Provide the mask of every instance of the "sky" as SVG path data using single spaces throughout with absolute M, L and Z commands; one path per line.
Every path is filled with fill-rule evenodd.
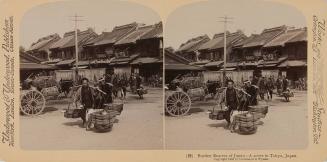
M 227 29 L 232 32 L 240 29 L 247 35 L 261 33 L 263 29 L 284 25 L 299 27 L 304 27 L 306 23 L 304 16 L 295 8 L 283 4 L 258 0 L 208 0 L 210 1 L 197 2 L 182 6 L 173 11 L 164 22 L 164 41 L 166 47 L 171 46 L 176 49 L 183 43 L 189 39 L 201 35 L 206 34 L 211 38 L 216 33 L 223 32 L 223 23 L 219 22 L 219 17 L 228 16 L 233 18 L 231 23 L 227 24 Z M 57 2 L 41 5 L 33 8 L 26 12 L 21 23 L 20 34 L 20 45 L 28 49 L 31 44 L 40 38 L 52 34 L 57 33 L 62 37 L 65 32 L 74 30 L 74 23 L 71 16 L 76 14 L 82 16 L 83 21 L 78 22 L 78 28 L 83 31 L 89 27 L 94 28 L 98 34 L 104 31 L 111 31 L 114 26 L 127 24 L 133 22 L 145 23 L 149 25 L 161 21 L 160 17 L 154 10 L 135 3 L 111 0 L 98 0 L 94 1 L 88 0 L 75 1 Z
M 57 33 L 62 37 L 65 32 L 74 30 L 74 23 L 71 16 L 76 14 L 82 16 L 83 21 L 78 21 L 78 28 L 81 30 L 85 30 L 89 27 L 94 28 L 98 35 L 104 31 L 111 31 L 114 26 L 127 24 L 134 22 L 144 23 L 148 25 L 154 24 L 161 21 L 160 17 L 156 12 L 149 8 L 135 3 L 118 1 L 104 0 L 91 1 L 89 0 L 84 0 L 82 1 L 72 1 L 49 3 L 35 7 L 26 12 L 21 22 L 20 31 L 20 45 L 28 49 L 32 43 L 37 41 L 40 38 L 52 34 Z
M 164 27 L 164 38 L 166 47 L 170 46 L 176 49 L 183 43 L 191 38 L 206 34 L 211 38 L 216 33 L 224 32 L 224 24 L 220 21 L 219 17 L 225 16 L 232 17 L 232 22 L 227 24 L 227 30 L 233 32 L 239 29 L 243 31 L 246 35 L 257 34 L 261 33 L 266 28 L 270 28 L 284 25 L 298 27 L 306 27 L 306 22 L 305 17 L 295 8 L 282 4 L 273 2 L 269 2 L 261 0 L 212 0 L 208 1 L 194 3 L 178 8 L 168 16 L 167 21 Z

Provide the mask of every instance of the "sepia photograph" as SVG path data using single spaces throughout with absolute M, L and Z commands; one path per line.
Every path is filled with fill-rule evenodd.
M 21 22 L 20 31 L 19 65 L 20 71 L 20 148 L 28 150 L 63 150 L 68 149 L 99 150 L 103 149 L 126 150 L 163 149 L 163 143 L 163 54 L 163 25 L 159 15 L 151 9 L 135 3 L 119 1 L 86 1 L 71 1 L 47 3 L 29 9 L 24 15 Z
M 237 150 L 258 149 L 305 149 L 308 144 L 307 72 L 307 30 L 305 17 L 296 8 L 276 2 L 253 0 L 229 1 L 225 0 L 217 1 L 209 1 L 193 3 L 178 8 L 168 16 L 165 26 L 165 46 L 164 50 L 165 78 L 165 148 L 175 150 L 203 150 L 218 149 L 222 150 L 231 149 Z

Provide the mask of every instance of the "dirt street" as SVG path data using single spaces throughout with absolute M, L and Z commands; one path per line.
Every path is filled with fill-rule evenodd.
M 128 93 L 123 112 L 118 118 L 118 123 L 115 123 L 111 132 L 102 133 L 98 133 L 91 131 L 86 131 L 86 129 L 81 127 L 82 120 L 80 118 L 76 119 L 70 119 L 64 118 L 63 109 L 66 109 L 68 105 L 68 99 L 52 101 L 48 101 L 46 108 L 44 113 L 35 117 L 21 116 L 20 124 L 20 144 L 22 149 L 35 149 L 39 150 L 60 149 L 88 149 L 92 150 L 99 149 L 163 149 L 163 138 L 162 89 L 156 88 L 151 88 L 145 96 L 143 100 L 138 99 L 138 96 L 133 94 Z
M 165 131 L 166 145 L 166 149 L 302 149 L 306 148 L 308 141 L 307 108 L 307 93 L 304 91 L 295 92 L 295 97 L 291 98 L 291 102 L 284 102 L 282 98 L 274 96 L 274 99 L 268 103 L 270 105 L 268 115 L 262 120 L 264 125 L 259 125 L 256 133 L 251 135 L 241 135 L 236 133 L 232 133 L 225 128 L 226 122 L 225 120 L 210 120 L 208 117 L 207 110 L 212 109 L 214 103 L 213 99 L 207 102 L 196 102 L 192 104 L 191 112 L 189 115 L 182 117 L 165 117 L 165 123 L 166 127 Z

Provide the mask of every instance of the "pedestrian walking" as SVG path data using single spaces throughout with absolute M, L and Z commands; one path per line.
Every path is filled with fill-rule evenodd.
M 274 82 L 272 76 L 267 80 L 267 82 L 266 87 L 268 95 L 267 94 L 268 98 L 269 101 L 269 99 L 272 100 L 273 96 L 273 91 L 275 87 L 274 86 Z

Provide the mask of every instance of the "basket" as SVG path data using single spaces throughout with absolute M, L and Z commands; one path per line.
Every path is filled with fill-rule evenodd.
M 90 119 L 93 124 L 94 122 L 94 127 L 97 131 L 101 132 L 105 132 L 110 131 L 116 118 L 115 117 L 117 113 L 116 111 L 112 110 L 104 110 L 100 111 L 94 112 L 90 114 Z
M 222 105 L 215 105 L 212 110 L 209 110 L 209 119 L 214 120 L 224 120 L 225 118 L 225 114 L 228 109 L 224 109 L 223 110 Z M 216 109 L 217 106 L 221 108 L 220 109 Z
M 64 113 L 64 117 L 67 118 L 77 118 L 81 117 L 81 110 L 83 109 L 67 109 Z
M 235 123 L 237 123 L 239 132 L 241 134 L 254 134 L 257 130 L 257 125 L 259 124 L 260 116 L 257 115 L 257 113 L 247 112 L 248 113 L 239 114 L 235 115 L 234 118 Z
M 257 132 L 257 126 L 249 127 L 245 127 L 239 126 L 239 133 L 241 134 L 248 135 L 253 134 Z
M 216 111 L 211 111 L 209 114 L 209 119 L 214 120 L 223 120 L 224 118 L 225 112 L 227 111 L 219 110 L 214 110 Z

